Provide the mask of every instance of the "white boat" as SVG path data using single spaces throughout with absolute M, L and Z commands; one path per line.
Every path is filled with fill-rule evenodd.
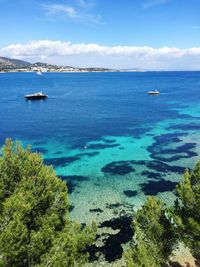
M 38 75 L 42 75 L 42 74 L 41 70 L 39 70 L 35 73 Z
M 156 90 L 152 90 L 154 91 L 148 91 L 147 93 L 150 95 L 156 95 L 160 94 L 160 92 Z
M 37 92 L 39 93 L 30 94 L 23 96 L 28 100 L 32 100 L 45 99 L 49 96 L 41 92 Z

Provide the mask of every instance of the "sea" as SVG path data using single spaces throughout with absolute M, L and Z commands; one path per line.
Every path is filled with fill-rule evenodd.
M 99 225 L 117 218 L 130 215 L 143 204 L 148 196 L 157 196 L 164 199 L 169 206 L 175 199 L 174 190 L 178 182 L 182 179 L 185 168 L 193 168 L 199 159 L 200 145 L 200 72 L 153 72 L 73 73 L 45 73 L 40 76 L 33 73 L 0 73 L 0 142 L 2 147 L 7 137 L 21 141 L 24 146 L 31 143 L 32 151 L 41 153 L 45 164 L 53 166 L 57 175 L 67 183 L 70 203 L 70 215 L 73 220 L 88 224 L 95 220 Z M 26 101 L 23 95 L 40 91 L 48 95 L 48 100 Z M 148 90 L 159 90 L 160 94 L 156 96 L 147 95 Z

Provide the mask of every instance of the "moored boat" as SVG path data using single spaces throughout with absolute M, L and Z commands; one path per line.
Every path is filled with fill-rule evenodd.
M 42 71 L 40 70 L 39 70 L 35 73 L 38 75 L 42 75 Z
M 156 90 L 152 90 L 154 91 L 148 91 L 147 93 L 150 95 L 156 95 L 160 94 L 160 92 Z
M 34 100 L 45 99 L 49 96 L 48 95 L 41 93 L 43 92 L 39 92 L 37 93 L 25 95 L 25 98 L 28 100 Z

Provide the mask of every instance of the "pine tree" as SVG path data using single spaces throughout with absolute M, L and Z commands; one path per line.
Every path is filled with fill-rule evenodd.
M 167 262 L 170 255 L 172 251 L 176 244 L 177 236 L 174 226 L 171 222 L 172 216 L 170 209 L 166 208 L 164 202 L 154 197 L 149 197 L 146 202 L 139 211 L 135 214 L 132 225 L 134 233 L 134 238 L 131 244 L 131 248 L 125 253 L 125 257 L 128 267 L 159 267 L 163 264 Z
M 191 251 L 196 258 L 200 259 L 200 162 L 198 162 L 191 174 L 187 169 L 185 173 L 183 181 L 178 185 L 176 189 L 176 193 L 178 198 L 175 204 L 175 213 L 177 216 L 177 224 L 179 228 L 181 240 L 191 249 Z
M 25 149 L 18 143 L 14 144 L 9 138 L 2 150 L 2 156 L 0 159 L 0 266 L 16 267 L 35 266 L 79 266 L 87 260 L 86 247 L 95 239 L 95 229 L 87 227 L 84 230 L 80 225 L 69 220 L 69 202 L 67 196 L 67 188 L 65 182 L 56 177 L 52 167 L 45 166 L 40 156 L 36 153 L 31 153 L 29 146 Z

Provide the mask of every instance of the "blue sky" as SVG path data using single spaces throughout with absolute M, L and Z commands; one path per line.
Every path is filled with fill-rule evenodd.
M 110 67 L 120 67 L 124 68 L 133 67 L 156 69 L 200 69 L 200 22 L 200 0 L 67 0 L 63 1 L 57 0 L 0 0 L 0 55 L 25 59 L 30 61 L 41 60 L 53 63 L 86 66 L 96 65 Z

